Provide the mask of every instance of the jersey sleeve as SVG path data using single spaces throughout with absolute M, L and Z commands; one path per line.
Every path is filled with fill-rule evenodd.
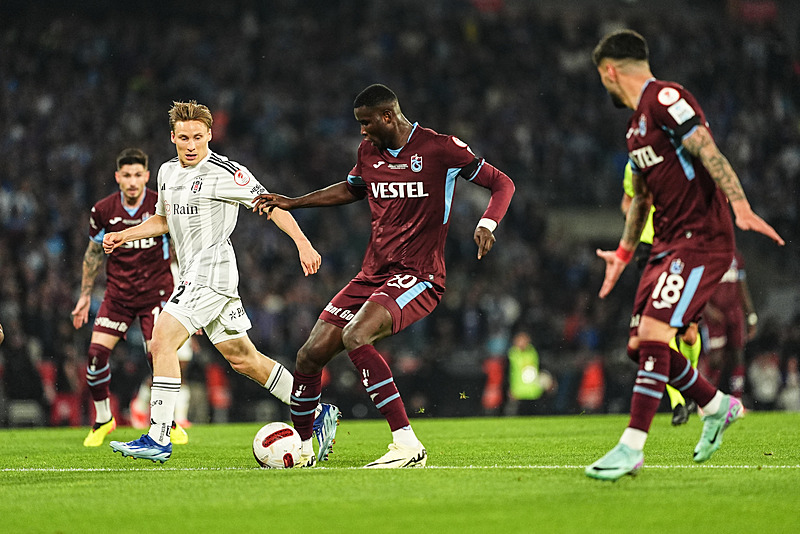
M 362 171 L 361 150 L 363 146 L 363 142 L 359 145 L 357 162 L 348 174 L 346 182 L 346 186 L 351 193 L 357 197 L 362 199 L 367 195 L 366 185 L 362 176 Z
M 261 194 L 268 193 L 268 191 L 252 174 L 245 166 L 239 166 L 237 170 L 231 174 L 222 170 L 225 176 L 219 180 L 217 193 L 221 199 L 235 202 L 243 205 L 248 208 L 253 208 L 255 204 L 255 197 Z
M 98 202 L 92 208 L 90 212 L 89 223 L 89 238 L 96 243 L 102 243 L 105 232 L 106 222 L 107 218 L 103 212 L 101 207 Z
M 163 195 L 164 187 L 163 179 L 164 173 L 164 165 L 159 170 L 157 177 L 157 193 L 158 195 L 156 203 L 155 212 L 158 216 L 166 217 L 166 212 L 164 206 L 164 199 Z
M 663 128 L 677 146 L 700 125 L 706 124 L 705 116 L 703 111 L 692 94 L 681 86 L 674 86 L 665 86 L 660 89 L 653 103 L 652 115 L 657 122 L 657 126 Z

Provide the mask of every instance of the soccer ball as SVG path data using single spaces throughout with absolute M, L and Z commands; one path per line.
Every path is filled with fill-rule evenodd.
M 296 430 L 283 422 L 273 422 L 264 426 L 257 432 L 253 441 L 253 455 L 262 468 L 292 468 L 299 460 L 301 453 L 301 439 Z

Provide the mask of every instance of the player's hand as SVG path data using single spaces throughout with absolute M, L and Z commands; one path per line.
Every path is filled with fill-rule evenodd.
M 597 249 L 596 254 L 605 261 L 606 265 L 604 281 L 599 292 L 599 297 L 604 298 L 610 293 L 627 265 L 626 263 L 619 258 L 614 250 L 608 251 Z
M 321 257 L 320 255 L 309 242 L 305 241 L 298 245 L 298 249 L 302 268 L 305 276 L 317 273 L 321 264 Z
M 105 234 L 103 240 L 103 249 L 106 254 L 110 254 L 115 249 L 119 246 L 125 242 L 120 232 L 111 232 Z
M 91 302 L 91 295 L 81 295 L 75 307 L 71 312 L 72 322 L 75 329 L 78 329 L 88 322 L 88 315 Z
M 268 218 L 273 208 L 277 207 L 289 212 L 293 207 L 293 199 L 281 195 L 270 193 L 265 193 L 254 198 L 254 205 L 253 212 L 257 211 L 260 216 L 266 211 Z
M 475 230 L 474 235 L 474 242 L 477 244 L 478 248 L 477 258 L 480 260 L 484 256 L 491 250 L 496 240 L 492 232 L 488 229 L 482 226 L 478 226 Z
M 773 227 L 766 222 L 761 217 L 751 210 L 747 210 L 740 213 L 735 213 L 735 222 L 738 228 L 745 231 L 752 230 L 763 234 L 775 241 L 779 245 L 784 246 L 785 242 Z

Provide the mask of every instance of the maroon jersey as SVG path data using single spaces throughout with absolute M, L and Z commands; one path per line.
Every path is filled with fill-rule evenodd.
M 642 174 L 649 190 L 653 193 L 655 235 L 653 253 L 657 254 L 667 250 L 686 247 L 721 251 L 734 249 L 734 235 L 731 215 L 727 200 L 699 159 L 693 157 L 682 145 L 682 140 L 699 125 L 708 126 L 704 113 L 693 96 L 679 84 L 652 79 L 644 87 L 636 110 L 629 121 L 626 135 L 630 161 L 634 170 Z
M 413 274 L 444 288 L 446 275 L 444 256 L 444 247 L 451 217 L 451 209 L 458 177 L 465 166 L 474 165 L 465 178 L 492 191 L 492 199 L 483 217 L 499 222 L 504 215 L 513 193 L 513 183 L 504 175 L 499 179 L 495 173 L 481 172 L 485 162 L 477 159 L 466 143 L 453 136 L 440 134 L 415 123 L 406 145 L 397 150 L 380 150 L 364 139 L 359 146 L 357 162 L 348 177 L 348 186 L 353 193 L 362 197 L 367 196 L 371 211 L 371 235 L 362 265 L 363 279 L 373 282 L 392 274 Z
M 121 246 L 112 254 L 107 256 L 106 268 L 107 282 L 105 298 L 133 307 L 145 306 L 165 300 L 173 291 L 173 279 L 170 269 L 170 260 L 167 236 L 130 241 Z M 145 188 L 145 197 L 137 210 L 131 210 L 123 206 L 121 192 L 114 193 L 98 201 L 91 209 L 89 235 L 94 242 L 101 244 L 106 232 L 117 232 L 138 224 L 155 214 L 155 207 L 158 195 L 153 189 Z

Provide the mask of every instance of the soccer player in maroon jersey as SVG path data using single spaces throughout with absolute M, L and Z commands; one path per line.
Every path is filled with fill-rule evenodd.
M 505 174 L 474 154 L 466 144 L 454 136 L 444 135 L 410 122 L 402 113 L 396 95 L 387 86 L 376 84 L 365 88 L 354 100 L 354 114 L 361 127 L 362 141 L 358 149 L 357 161 L 346 180 L 296 198 L 272 194 L 258 195 L 256 207 L 261 212 L 277 207 L 288 210 L 306 207 L 342 205 L 367 198 L 372 215 L 370 239 L 360 272 L 326 306 L 297 357 L 292 398 L 292 420 L 303 441 L 302 465 L 313 465 L 311 434 L 314 408 L 320 396 L 322 368 L 338 353 L 345 349 L 356 367 L 363 385 L 376 407 L 388 421 L 393 437 L 388 453 L 365 467 L 372 468 L 425 467 L 427 452 L 413 431 L 389 367 L 373 345 L 379 340 L 396 333 L 429 314 L 439 302 L 445 290 L 444 248 L 456 184 L 459 177 L 491 190 L 491 200 L 474 232 L 478 260 L 487 255 L 495 242 L 493 232 L 504 215 L 514 193 L 514 184 Z
M 143 336 L 149 348 L 154 323 L 173 287 L 167 237 L 149 238 L 128 243 L 119 253 L 108 257 L 106 264 L 106 290 L 95 320 L 88 352 L 87 380 L 95 407 L 95 423 L 84 441 L 84 446 L 100 446 L 105 438 L 116 426 L 116 421 L 111 412 L 109 397 L 110 367 L 108 358 L 119 340 L 126 337 L 128 329 L 135 319 L 139 319 Z M 98 201 L 92 208 L 89 223 L 89 243 L 84 255 L 80 297 L 72 313 L 73 326 L 77 329 L 87 323 L 93 287 L 105 257 L 101 241 L 105 233 L 119 231 L 138 224 L 155 214 L 157 192 L 146 187 L 149 178 L 148 157 L 142 150 L 128 147 L 117 156 L 115 178 L 120 190 Z
M 707 356 L 705 363 L 706 374 L 711 382 L 717 386 L 728 386 L 730 393 L 741 399 L 745 385 L 745 367 L 744 352 L 747 341 L 752 340 L 757 331 L 758 316 L 755 312 L 746 278 L 745 264 L 741 254 L 737 251 L 729 268 L 723 276 L 709 300 L 703 313 L 702 326 L 706 340 L 705 344 Z
M 704 428 L 692 456 L 695 462 L 705 462 L 720 446 L 724 430 L 745 413 L 739 400 L 716 389 L 668 344 L 679 329 L 696 320 L 734 256 L 734 234 L 730 211 L 732 207 L 739 229 L 757 231 L 784 245 L 776 231 L 752 210 L 734 170 L 716 146 L 703 112 L 693 95 L 676 83 L 656 79 L 650 70 L 646 40 L 633 30 L 623 30 L 606 35 L 595 48 L 592 56 L 602 82 L 616 106 L 635 110 L 628 123 L 626 138 L 633 174 L 634 196 L 628 211 L 622 237 L 616 251 L 596 251 L 606 264 L 605 277 L 598 296 L 607 297 L 633 255 L 650 209 L 654 205 L 654 242 L 650 261 L 642 273 L 633 307 L 628 354 L 640 366 L 633 390 L 630 421 L 617 446 L 586 469 L 587 476 L 613 481 L 627 474 L 635 474 L 643 465 L 643 446 L 667 383 L 680 390 L 685 397 L 695 400 L 703 411 Z

